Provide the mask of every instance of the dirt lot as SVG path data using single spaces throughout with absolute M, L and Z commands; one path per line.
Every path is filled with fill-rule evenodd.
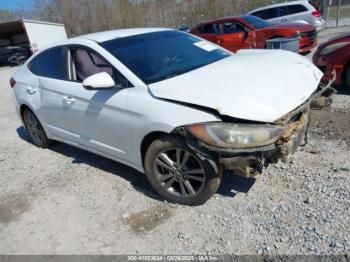
M 63 144 L 57 143 L 49 149 L 39 149 L 33 146 L 15 113 L 8 80 L 16 68 L 0 68 L 0 254 L 205 254 L 233 253 L 238 254 L 349 254 L 350 247 L 350 90 L 339 86 L 334 105 L 330 109 L 313 113 L 314 126 L 311 132 L 309 144 L 298 150 L 290 164 L 279 164 L 269 167 L 257 181 L 234 177 L 230 174 L 225 174 L 223 184 L 218 193 L 205 205 L 198 207 L 188 207 L 170 204 L 160 200 L 150 187 L 143 175 L 126 166 Z

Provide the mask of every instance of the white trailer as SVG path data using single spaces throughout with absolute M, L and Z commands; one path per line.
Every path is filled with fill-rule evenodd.
M 38 21 L 22 19 L 22 20 L 15 21 L 3 23 L 0 23 L 0 64 L 6 64 L 9 57 L 19 50 L 26 50 L 26 55 L 27 57 L 41 49 L 47 45 L 61 40 L 67 39 L 67 35 L 63 24 L 52 23 L 48 22 Z

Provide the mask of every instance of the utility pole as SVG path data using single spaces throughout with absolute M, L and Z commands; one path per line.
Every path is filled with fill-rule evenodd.
M 340 14 L 341 0 L 338 0 L 337 14 L 336 23 L 336 27 L 340 26 L 339 25 Z

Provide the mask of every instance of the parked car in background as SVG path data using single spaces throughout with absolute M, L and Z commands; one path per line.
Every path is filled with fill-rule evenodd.
M 190 32 L 190 28 L 187 26 L 180 26 L 182 27 L 178 27 L 177 30 L 185 32 Z
M 259 48 L 261 49 L 266 48 L 266 41 L 271 39 L 285 37 L 300 37 L 300 46 L 299 53 L 309 53 L 317 44 L 317 35 L 315 27 L 306 24 L 296 23 L 283 24 L 279 25 L 274 25 L 262 19 L 255 16 L 248 15 L 246 16 L 228 17 L 202 23 L 198 25 L 189 32 L 221 46 L 233 52 L 242 49 Z
M 306 23 L 314 26 L 318 32 L 324 29 L 326 25 L 326 23 L 316 5 L 311 1 L 302 0 L 304 1 L 294 1 L 281 3 L 260 8 L 251 11 L 247 14 L 256 16 L 268 21 L 274 24 L 281 24 L 286 23 L 297 22 Z
M 327 77 L 333 69 L 336 71 L 336 84 L 344 84 L 350 87 L 350 32 L 333 38 L 326 42 L 319 45 L 319 46 L 313 57 L 313 61 L 318 67 L 322 71 L 323 71 Z
M 220 185 L 224 169 L 231 170 L 238 174 L 254 177 L 267 165 L 280 159 L 287 161 L 298 146 L 303 143 L 309 124 L 309 105 L 329 86 L 319 86 L 323 73 L 310 62 L 296 54 L 284 51 L 260 50 L 242 50 L 237 55 L 207 41 L 180 31 L 157 28 L 119 30 L 88 35 L 69 39 L 44 49 L 28 60 L 10 80 L 15 99 L 16 110 L 34 144 L 40 147 L 48 147 L 52 140 L 58 140 L 123 163 L 145 173 L 151 185 L 161 196 L 170 201 L 190 205 L 202 204 L 214 194 Z

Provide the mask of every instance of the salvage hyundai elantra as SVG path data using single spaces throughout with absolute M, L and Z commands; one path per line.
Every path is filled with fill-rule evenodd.
M 120 30 L 92 34 L 73 38 L 46 48 L 29 59 L 10 80 L 14 94 L 17 112 L 33 142 L 38 147 L 48 147 L 53 140 L 60 141 L 125 164 L 145 173 L 152 187 L 165 199 L 182 204 L 199 205 L 208 200 L 219 188 L 224 170 L 230 170 L 234 174 L 254 177 L 261 172 L 263 167 L 280 159 L 286 161 L 300 144 L 304 143 L 309 124 L 309 105 L 331 84 L 322 82 L 323 73 L 303 57 L 286 51 L 248 50 L 232 53 L 200 38 L 176 30 L 151 28 Z

